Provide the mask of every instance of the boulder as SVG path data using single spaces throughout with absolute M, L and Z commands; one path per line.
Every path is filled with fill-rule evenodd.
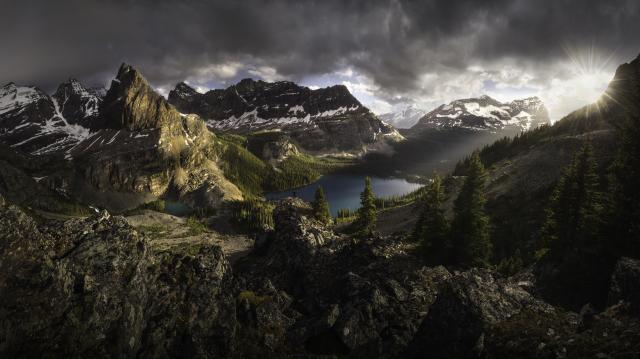
M 430 357 L 441 358 L 447 357 L 456 358 L 477 358 L 483 353 L 485 336 L 491 329 L 495 325 L 526 309 L 537 311 L 549 311 L 550 307 L 535 299 L 528 293 L 517 285 L 495 278 L 493 273 L 488 270 L 474 268 L 456 275 L 444 282 L 433 305 L 429 308 L 429 312 L 419 328 L 407 350 L 406 356 L 414 358 Z
M 612 276 L 608 299 L 609 305 L 614 305 L 620 302 L 625 302 L 629 304 L 631 310 L 636 316 L 640 316 L 640 260 L 629 258 L 621 258 L 616 265 Z

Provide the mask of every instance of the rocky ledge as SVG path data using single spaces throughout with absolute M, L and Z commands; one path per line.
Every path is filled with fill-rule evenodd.
M 0 280 L 0 356 L 5 357 L 169 357 L 309 357 L 395 358 L 416 357 L 489 358 L 581 358 L 589 355 L 599 357 L 631 357 L 640 353 L 640 324 L 635 308 L 637 297 L 639 260 L 623 259 L 617 266 L 612 283 L 610 307 L 598 314 L 587 305 L 579 314 L 551 306 L 535 296 L 535 284 L 525 275 L 506 279 L 487 269 L 474 269 L 453 273 L 443 267 L 426 268 L 412 253 L 413 244 L 394 237 L 376 237 L 358 240 L 338 235 L 310 216 L 310 206 L 298 199 L 284 199 L 274 211 L 275 229 L 258 242 L 253 251 L 234 265 L 233 274 L 222 251 L 217 245 L 187 242 L 168 247 L 155 246 L 152 239 L 130 227 L 124 219 L 102 211 L 89 218 L 55 222 L 37 222 L 25 212 L 0 198 L 0 269 L 4 274 Z

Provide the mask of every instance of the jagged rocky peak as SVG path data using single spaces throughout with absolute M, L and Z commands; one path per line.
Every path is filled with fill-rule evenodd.
M 75 79 L 72 78 L 67 81 L 59 85 L 57 90 L 52 97 L 55 100 L 61 114 L 66 118 L 69 123 L 77 123 L 86 122 L 86 127 L 91 127 L 98 123 L 94 123 L 99 115 L 99 109 L 102 99 L 95 91 L 88 89 Z
M 183 113 L 195 113 L 208 120 L 211 127 L 225 129 L 240 129 L 247 122 L 252 119 L 259 118 L 267 121 L 272 120 L 279 124 L 285 124 L 310 117 L 325 117 L 357 110 L 365 109 L 344 85 L 338 85 L 317 90 L 313 90 L 288 81 L 281 81 L 272 83 L 246 78 L 226 89 L 215 89 L 203 94 L 198 92 L 190 86 L 183 82 L 179 83 L 169 94 L 169 102 L 173 104 Z
M 277 130 L 285 132 L 301 149 L 311 152 L 336 152 L 351 151 L 358 152 L 385 139 L 398 140 L 402 137 L 390 126 L 381 121 L 355 98 L 344 85 L 338 85 L 315 90 L 287 81 L 271 82 L 249 79 L 245 79 L 225 89 L 215 89 L 201 94 L 185 83 L 180 83 L 170 93 L 168 99 L 181 113 L 196 114 L 205 119 L 208 127 L 218 131 L 246 134 L 266 130 Z
M 105 120 L 106 127 L 135 131 L 159 128 L 163 125 L 180 120 L 180 114 L 165 99 L 154 91 L 141 74 L 128 64 L 122 64 L 105 97 L 100 110 Z
M 485 94 L 477 98 L 460 99 L 440 106 L 428 113 L 418 121 L 416 125 L 412 127 L 412 131 L 429 129 L 456 128 L 463 128 L 473 130 L 516 130 L 520 131 L 532 129 L 549 122 L 548 112 L 543 102 L 537 97 L 533 97 L 511 101 L 507 103 L 503 103 Z
M 31 86 L 17 86 L 14 82 L 10 82 L 0 88 L 0 115 L 14 111 L 21 112 L 25 107 L 47 99 L 47 94 L 35 87 Z
M 175 89 L 169 92 L 175 94 L 172 96 L 177 96 L 181 98 L 187 98 L 191 96 L 197 95 L 199 93 L 195 89 L 184 82 L 181 82 L 176 85 Z

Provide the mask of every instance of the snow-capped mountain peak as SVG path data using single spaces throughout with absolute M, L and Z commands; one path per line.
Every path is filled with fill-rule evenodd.
M 433 128 L 437 129 L 448 128 L 463 128 L 473 130 L 512 130 L 525 131 L 550 122 L 547 110 L 542 101 L 536 97 L 515 100 L 507 103 L 500 102 L 486 95 L 476 98 L 460 99 L 440 106 L 425 115 L 411 130 L 417 131 Z
M 14 111 L 21 111 L 24 107 L 47 97 L 45 93 L 34 87 L 30 86 L 17 86 L 15 83 L 11 82 L 2 87 L 0 90 L 0 115 Z
M 98 116 L 99 108 L 102 99 L 93 91 L 86 88 L 78 81 L 74 79 L 70 79 L 66 82 L 61 84 L 53 96 L 58 103 L 61 113 L 73 123 L 80 121 L 89 121 Z
M 96 94 L 88 90 L 77 80 L 71 79 L 59 86 L 56 92 L 50 96 L 36 87 L 28 86 L 18 86 L 12 82 L 0 88 L 0 140 L 8 145 L 36 155 L 63 152 L 88 136 L 93 122 L 98 116 L 99 107 L 101 100 Z

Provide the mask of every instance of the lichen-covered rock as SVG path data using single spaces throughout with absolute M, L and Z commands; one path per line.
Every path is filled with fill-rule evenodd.
M 436 300 L 429 310 L 429 314 L 426 316 L 407 351 L 407 356 L 417 358 L 431 356 L 435 357 L 474 358 L 478 357 L 483 353 L 485 336 L 491 329 L 495 325 L 526 309 L 545 312 L 550 311 L 551 307 L 533 298 L 529 293 L 512 283 L 494 278 L 494 274 L 488 270 L 474 269 L 458 274 L 443 283 Z
M 567 312 L 559 308 L 549 312 L 544 312 L 525 310 L 495 325 L 485 338 L 482 358 L 491 359 L 500 359 L 521 358 L 525 359 L 588 358 L 637 358 L 640 354 L 640 321 L 625 314 L 628 310 L 624 306 L 616 305 L 594 316 L 588 325 L 584 325 L 577 313 Z
M 3 274 L 0 280 L 0 356 L 7 357 L 151 357 L 179 357 L 184 356 L 217 357 L 230 356 L 235 325 L 234 300 L 228 294 L 229 278 L 227 261 L 218 246 L 206 246 L 190 252 L 182 248 L 170 251 L 155 252 L 146 238 L 130 227 L 122 217 L 112 217 L 105 211 L 87 219 L 76 219 L 61 223 L 38 225 L 17 207 L 3 204 L 0 208 L 0 269 Z

